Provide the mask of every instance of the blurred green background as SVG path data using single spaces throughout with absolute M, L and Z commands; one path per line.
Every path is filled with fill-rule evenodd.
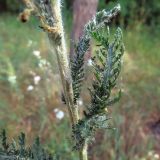
M 43 144 L 53 153 L 55 152 L 60 155 L 62 160 L 77 160 L 77 155 L 71 152 L 71 141 L 68 117 L 65 106 L 61 101 L 61 87 L 55 54 L 51 54 L 50 46 L 44 32 L 38 27 L 39 23 L 33 16 L 28 23 L 21 23 L 18 18 L 18 14 L 25 8 L 20 0 L 0 0 L 0 129 L 6 128 L 10 138 L 17 136 L 20 131 L 25 132 L 29 138 L 27 143 L 30 143 L 38 134 L 41 138 Z M 126 0 L 119 0 L 122 10 L 120 15 L 112 24 L 112 28 L 119 26 L 123 29 L 125 45 L 126 47 L 122 72 L 119 82 L 119 86 L 123 91 L 123 96 L 119 103 L 113 106 L 110 110 L 116 130 L 109 130 L 106 132 L 100 131 L 96 136 L 96 141 L 89 148 L 89 155 L 91 160 L 159 160 L 160 158 L 160 80 L 160 0 L 136 0 L 132 1 Z M 68 0 L 64 0 L 62 4 L 63 8 L 64 22 L 68 45 L 72 26 L 72 1 Z M 98 10 L 113 7 L 118 1 L 104 0 L 99 0 Z M 81 106 L 90 99 L 83 93 L 82 93 Z M 89 71 L 90 65 L 85 71 Z

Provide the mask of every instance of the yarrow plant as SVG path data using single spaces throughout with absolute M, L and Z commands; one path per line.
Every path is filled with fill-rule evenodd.
M 92 141 L 97 130 L 102 129 L 106 129 L 113 128 L 109 125 L 109 121 L 111 118 L 107 110 L 107 107 L 115 103 L 119 100 L 121 95 L 121 91 L 118 91 L 117 95 L 113 94 L 113 89 L 115 93 L 116 84 L 121 70 L 121 59 L 124 52 L 124 47 L 122 33 L 121 29 L 117 27 L 114 37 L 110 35 L 109 24 L 114 17 L 120 12 L 120 5 L 115 6 L 112 10 L 103 10 L 99 12 L 84 26 L 84 30 L 83 34 L 80 38 L 79 42 L 76 44 L 74 52 L 75 52 L 74 56 L 70 61 L 68 58 L 62 19 L 61 14 L 61 0 L 24 0 L 26 8 L 22 14 L 20 15 L 23 22 L 25 22 L 32 13 L 39 18 L 41 25 L 42 30 L 46 33 L 49 39 L 53 49 L 53 53 L 51 54 L 56 54 L 60 72 L 60 76 L 62 81 L 63 91 L 63 100 L 68 108 L 69 115 L 71 124 L 73 142 L 73 149 L 79 152 L 79 160 L 88 160 L 88 156 L 87 152 L 88 148 L 88 144 Z M 93 77 L 92 85 L 88 89 L 91 98 L 89 105 L 83 104 L 83 100 L 80 104 L 80 98 L 85 72 L 84 68 L 85 66 L 85 62 L 84 57 L 90 46 L 90 42 L 93 38 L 96 43 L 96 50 L 94 56 L 88 61 L 88 65 L 93 68 Z M 30 153 L 32 153 L 33 157 L 30 157 L 28 151 L 26 153 L 26 159 L 36 159 L 31 149 Z M 22 158 L 20 150 L 17 150 L 20 152 L 12 152 L 18 159 Z M 80 114 L 80 105 L 84 105 L 83 111 L 83 115 Z M 5 152 L 5 156 L 10 154 L 10 152 Z M 43 156 L 38 159 L 45 159 Z M 0 152 L 1 156 L 3 154 Z M 61 115 L 62 119 L 62 112 Z

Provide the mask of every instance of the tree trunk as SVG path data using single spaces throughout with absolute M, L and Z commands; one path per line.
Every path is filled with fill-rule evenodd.
M 72 31 L 71 38 L 73 42 L 71 42 L 71 46 L 70 49 L 71 47 L 70 56 L 72 57 L 74 53 L 74 42 L 77 42 L 82 35 L 83 34 L 83 30 L 84 26 L 93 16 L 94 15 L 95 15 L 97 9 L 98 1 L 99 0 L 75 0 L 73 6 L 73 27 Z M 86 58 L 89 58 L 91 56 L 91 52 L 90 50 Z

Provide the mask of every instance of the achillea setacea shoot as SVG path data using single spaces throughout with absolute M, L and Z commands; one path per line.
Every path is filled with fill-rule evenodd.
M 115 103 L 120 99 L 121 91 L 118 91 L 117 95 L 113 96 L 112 92 L 116 85 L 121 69 L 121 59 L 124 52 L 124 48 L 122 32 L 120 28 L 117 28 L 114 37 L 110 34 L 109 25 L 111 21 L 120 11 L 120 5 L 118 5 L 109 11 L 104 9 L 96 14 L 84 27 L 84 31 L 78 43 L 76 44 L 73 58 L 69 60 L 67 53 L 65 38 L 61 13 L 61 0 L 24 0 L 27 8 L 25 8 L 39 18 L 42 30 L 46 32 L 52 46 L 53 51 L 52 54 L 56 54 L 63 88 L 63 100 L 68 108 L 72 132 L 72 137 L 74 142 L 73 149 L 78 151 L 80 160 L 87 160 L 88 158 L 87 154 L 88 144 L 92 141 L 97 130 L 111 128 L 109 121 L 111 118 L 107 111 L 107 107 Z M 84 104 L 83 115 L 80 115 L 79 110 L 78 101 L 80 97 L 85 73 L 84 66 L 85 68 L 85 62 L 84 57 L 90 46 L 90 43 L 93 38 L 96 44 L 96 52 L 92 58 L 92 63 L 94 79 L 93 79 L 92 84 L 88 89 L 91 99 L 89 106 Z M 19 149 L 8 149 L 8 145 L 6 142 L 5 134 L 3 134 L 2 145 L 2 149 L 0 149 L 0 156 L 3 157 L 7 156 L 18 157 L 17 159 L 21 159 L 21 157 L 26 157 L 30 160 L 35 158 L 30 155 L 34 155 L 35 151 L 39 157 L 38 160 L 51 159 L 41 148 L 35 149 L 35 148 L 39 147 L 39 143 L 31 149 L 26 150 L 24 146 L 24 133 L 19 138 Z

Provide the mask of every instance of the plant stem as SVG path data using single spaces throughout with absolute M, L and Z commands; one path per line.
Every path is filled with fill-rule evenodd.
M 59 68 L 60 74 L 61 79 L 64 92 L 64 94 L 66 102 L 68 108 L 69 116 L 71 120 L 71 124 L 74 125 L 78 120 L 78 112 L 77 107 L 74 106 L 73 99 L 73 94 L 72 81 L 70 68 L 68 58 L 67 52 L 65 39 L 63 25 L 61 13 L 61 1 L 59 0 L 54 0 L 52 5 L 51 0 L 33 0 L 35 7 L 40 18 L 42 27 L 47 33 L 54 53 L 56 54 Z
M 61 78 L 66 102 L 68 108 L 69 116 L 71 120 L 71 125 L 75 125 L 78 122 L 79 118 L 78 110 L 78 106 L 73 104 L 73 90 L 72 85 L 71 70 L 69 64 L 67 52 L 63 26 L 62 18 L 61 13 L 61 1 L 59 0 L 53 0 L 53 4 L 52 5 L 51 0 L 27 0 L 32 4 L 29 6 L 33 6 L 35 12 L 39 15 L 41 23 L 43 30 L 47 32 L 51 45 L 53 49 L 53 53 L 55 53 L 56 54 Z M 87 160 L 87 144 L 85 144 L 83 148 L 80 152 L 79 154 L 80 158 L 80 160 Z
M 80 160 L 88 160 L 88 154 L 87 149 L 88 151 L 88 145 L 86 140 L 85 143 L 81 150 L 80 149 L 79 156 Z

